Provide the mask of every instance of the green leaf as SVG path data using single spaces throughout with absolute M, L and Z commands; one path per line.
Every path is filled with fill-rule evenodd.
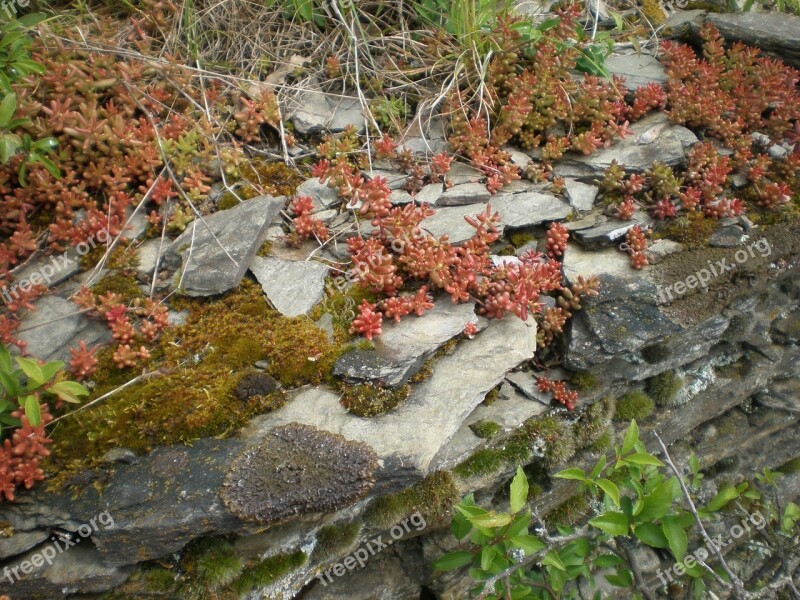
M 618 556 L 614 554 L 604 554 L 596 557 L 593 562 L 597 567 L 602 568 L 608 568 L 617 566 L 624 563 L 623 559 Z
M 709 503 L 705 508 L 707 511 L 714 512 L 719 510 L 725 506 L 731 501 L 739 497 L 739 492 L 734 487 L 728 487 L 720 491 Z
M 84 386 L 76 382 L 64 381 L 55 384 L 48 388 L 47 391 L 56 395 L 60 400 L 72 403 L 81 403 L 79 396 L 88 396 L 89 393 Z
M 641 453 L 636 453 L 622 459 L 629 463 L 639 465 L 662 467 L 664 465 L 661 461 L 651 454 L 645 452 Z
M 15 134 L 8 133 L 0 135 L 0 164 L 7 164 L 10 159 L 16 154 L 22 145 L 21 138 Z
M 633 581 L 633 576 L 630 570 L 623 568 L 617 570 L 616 575 L 608 575 L 604 578 L 611 584 L 617 587 L 625 588 L 630 587 Z
M 525 533 L 527 533 L 530 526 L 531 516 L 528 510 L 517 515 L 514 520 L 504 532 L 505 536 L 510 538 Z
M 31 148 L 34 150 L 46 152 L 53 152 L 58 146 L 58 142 L 56 138 L 52 137 L 47 137 L 38 140 L 32 144 Z
M 46 14 L 41 12 L 37 13 L 29 13 L 19 17 L 16 20 L 21 26 L 26 27 L 32 27 L 38 24 L 46 19 Z
M 54 377 L 56 373 L 64 367 L 65 363 L 61 361 L 51 361 L 41 365 L 41 369 L 44 377 L 44 382 L 50 381 Z
M 593 526 L 613 536 L 624 535 L 628 534 L 629 524 L 628 519 L 623 513 L 612 511 L 608 511 L 589 521 L 589 523 Z
M 5 390 L 7 395 L 10 397 L 16 397 L 19 393 L 19 389 L 18 382 L 13 378 L 4 370 L 0 370 L 0 382 Z
M 639 431 L 637 423 L 634 418 L 631 423 L 626 433 L 621 450 L 621 454 L 624 455 L 630 452 L 633 448 L 639 438 Z
M 32 163 L 38 163 L 43 165 L 46 169 L 54 178 L 59 179 L 61 178 L 61 173 L 57 165 L 49 158 L 33 151 L 29 156 L 27 162 Z
M 0 128 L 5 128 L 10 121 L 16 111 L 17 105 L 17 97 L 15 93 L 5 95 L 5 96 L 0 103 Z
M 24 398 L 24 408 L 25 414 L 33 427 L 36 427 L 40 424 L 41 420 L 40 406 L 37 398 L 33 395 L 29 395 Z
M 445 554 L 433 561 L 432 565 L 435 570 L 442 571 L 451 571 L 462 567 L 470 563 L 473 559 L 473 555 L 471 552 L 463 551 L 457 551 Z
M 512 521 L 512 515 L 503 513 L 498 514 L 492 513 L 488 513 L 488 514 L 476 516 L 467 516 L 468 520 L 475 526 L 489 528 L 505 526 Z
M 618 508 L 620 505 L 620 493 L 618 487 L 611 481 L 607 479 L 601 478 L 596 481 L 596 483 L 614 503 Z
M 554 477 L 569 480 L 573 480 L 586 481 L 585 473 L 582 469 L 573 467 L 559 472 L 554 475 Z
M 39 385 L 43 384 L 45 381 L 44 375 L 41 368 L 34 360 L 22 357 L 17 357 L 17 363 L 27 377 Z
M 460 541 L 468 535 L 472 529 L 472 526 L 464 515 L 457 511 L 453 516 L 451 523 L 451 530 L 455 538 Z
M 561 571 L 566 571 L 566 567 L 563 563 L 557 552 L 553 550 L 551 550 L 544 556 L 541 562 L 542 565 L 551 566 Z
M 526 555 L 530 555 L 544 548 L 545 544 L 536 536 L 528 534 L 513 536 L 509 540 L 511 543 L 525 551 Z
M 635 521 L 639 523 L 653 521 L 661 518 L 668 513 L 676 496 L 680 495 L 680 491 L 677 480 L 673 477 L 663 482 L 659 485 L 649 494 L 644 497 L 641 502 L 639 511 L 634 510 Z
M 519 512 L 526 504 L 528 497 L 529 485 L 526 476 L 521 467 L 518 467 L 516 474 L 512 481 L 510 488 L 510 504 L 511 512 L 515 514 Z
M 485 571 L 489 571 L 495 559 L 502 555 L 500 553 L 494 546 L 486 546 L 481 550 L 480 561 L 480 567 Z
M 682 561 L 685 556 L 688 546 L 688 539 L 685 531 L 677 519 L 666 517 L 662 521 L 662 530 L 668 542 L 670 550 L 677 561 Z
M 11 356 L 5 344 L 0 343 L 0 369 L 9 374 L 12 370 Z
M 606 457 L 603 453 L 599 459 L 589 475 L 587 479 L 594 480 L 598 477 L 605 467 L 607 463 Z
M 668 541 L 659 525 L 649 522 L 651 523 L 641 523 L 635 527 L 634 532 L 637 538 L 649 546 L 656 548 L 666 548 L 669 546 Z

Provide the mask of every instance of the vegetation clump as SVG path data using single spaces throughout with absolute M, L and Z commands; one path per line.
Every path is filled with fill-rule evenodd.
M 303 566 L 307 560 L 307 555 L 302 550 L 291 553 L 279 554 L 267 558 L 251 566 L 245 566 L 244 570 L 241 575 L 232 582 L 231 586 L 238 594 L 244 594 L 273 583 L 293 571 Z
M 459 493 L 452 475 L 446 471 L 436 471 L 406 490 L 380 497 L 373 501 L 364 513 L 365 522 L 373 527 L 386 529 L 417 512 L 421 514 L 428 527 L 436 527 L 449 519 L 452 513 L 452 509 L 459 499 Z
M 360 384 L 352 385 L 342 384 L 342 392 L 341 403 L 349 412 L 362 417 L 370 417 L 386 413 L 394 408 L 407 398 L 410 392 L 410 386 L 404 385 L 398 388 L 386 388 L 371 384 Z
M 617 400 L 614 416 L 614 420 L 627 422 L 633 419 L 642 420 L 650 416 L 655 408 L 655 403 L 652 398 L 642 391 L 633 391 L 625 394 Z
M 655 402 L 657 406 L 673 406 L 680 391 L 684 387 L 685 383 L 684 379 L 678 375 L 673 369 L 659 374 L 649 379 L 646 386 L 647 393 Z
M 317 542 L 312 555 L 313 560 L 324 561 L 338 556 L 342 553 L 347 551 L 356 541 L 361 530 L 361 524 L 355 521 L 349 523 L 337 524 L 326 526 L 321 528 L 317 535 Z
M 496 422 L 489 420 L 480 420 L 470 425 L 470 428 L 477 437 L 485 439 L 490 439 L 502 431 L 502 426 Z

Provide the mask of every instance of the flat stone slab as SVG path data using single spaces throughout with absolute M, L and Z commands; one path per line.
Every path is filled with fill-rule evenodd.
M 588 228 L 578 229 L 574 231 L 575 237 L 586 246 L 597 247 L 610 245 L 615 243 L 622 239 L 628 231 L 637 225 L 644 227 L 651 227 L 653 223 L 652 217 L 641 211 L 637 211 L 629 221 L 624 221 L 617 219 L 610 219 L 600 224 Z
M 747 13 L 731 14 L 712 13 L 707 16 L 707 20 L 714 24 L 726 40 L 737 40 L 773 53 L 780 57 L 783 61 L 795 67 L 800 67 L 800 17 L 790 14 L 774 12 Z
M 486 210 L 487 204 L 469 205 L 449 207 L 436 209 L 436 213 L 421 222 L 421 228 L 437 238 L 448 233 L 451 244 L 459 244 L 465 242 L 475 234 L 475 229 L 464 220 L 464 216 L 474 216 Z M 501 222 L 497 227 L 501 235 L 505 224 Z
M 392 322 L 383 325 L 383 333 L 374 339 L 376 348 L 372 350 L 353 350 L 340 357 L 334 366 L 333 374 L 351 381 L 359 381 L 370 380 L 394 387 L 401 385 L 418 372 L 426 360 L 443 344 L 462 332 L 467 323 L 477 324 L 479 319 L 475 313 L 473 304 L 453 304 L 447 297 L 436 301 L 434 308 L 419 317 L 412 315 L 407 316 L 398 323 Z
M 315 261 L 292 261 L 270 256 L 264 257 L 255 256 L 249 268 L 262 287 L 267 298 L 277 310 L 286 316 L 291 317 L 307 314 L 324 296 L 325 280 L 330 269 L 322 263 Z
M 306 180 L 297 187 L 296 196 L 306 196 L 311 197 L 314 203 L 315 209 L 320 210 L 337 204 L 341 202 L 337 190 L 328 186 L 326 183 L 321 183 L 318 178 L 314 177 Z
M 321 90 L 317 81 L 313 79 L 307 89 L 302 90 L 294 100 L 294 105 L 288 112 L 288 118 L 293 124 L 296 131 L 302 135 L 307 135 L 321 132 L 327 130 L 334 132 L 342 131 L 347 125 L 354 125 L 359 133 L 363 132 L 366 127 L 366 119 L 364 118 L 360 101 L 356 98 L 326 93 Z
M 99 342 L 110 339 L 110 332 L 102 322 L 92 320 L 79 313 L 79 307 L 71 301 L 52 295 L 41 297 L 34 304 L 36 310 L 27 314 L 21 321 L 19 339 L 26 343 L 26 353 L 42 360 L 60 360 L 66 362 L 70 359 L 69 348 L 78 346 L 78 340 L 84 340 L 89 347 Z
M 612 55 L 606 58 L 605 65 L 611 75 L 619 75 L 625 77 L 625 86 L 632 90 L 653 83 L 664 85 L 668 80 L 664 67 L 651 53 L 634 53 L 623 55 Z
M 499 212 L 504 226 L 516 228 L 540 225 L 545 222 L 562 220 L 572 213 L 572 208 L 562 200 L 551 194 L 536 192 L 523 192 L 512 194 L 498 194 L 491 202 L 492 208 Z
M 492 196 L 483 183 L 463 183 L 454 186 L 444 191 L 439 197 L 436 202 L 436 206 L 457 206 L 482 203 L 487 203 Z
M 507 317 L 491 324 L 471 340 L 464 341 L 450 354 L 439 359 L 431 377 L 414 388 L 409 396 L 393 411 L 376 417 L 360 418 L 348 412 L 339 402 L 339 394 L 324 389 L 312 388 L 301 391 L 288 404 L 272 413 L 255 419 L 248 430 L 247 435 L 260 436 L 277 425 L 298 422 L 343 435 L 347 440 L 362 441 L 372 446 L 385 466 L 384 472 L 396 477 L 410 474 L 416 476 L 427 474 L 437 453 L 455 434 L 489 390 L 499 383 L 507 371 L 533 357 L 536 350 L 536 326 L 532 318 L 526 323 L 515 317 Z
M 215 213 L 204 218 L 204 222 L 196 220 L 168 247 L 167 256 L 174 264 L 179 256 L 182 261 L 181 271 L 176 277 L 175 285 L 189 296 L 206 296 L 219 294 L 234 288 L 239 284 L 259 248 L 266 238 L 267 229 L 283 206 L 283 198 L 264 195 L 246 201 L 230 209 Z
M 688 128 L 670 123 L 664 113 L 654 113 L 633 124 L 630 128 L 631 134 L 622 140 L 618 140 L 609 148 L 599 150 L 588 156 L 567 155 L 554 164 L 554 173 L 564 177 L 591 177 L 601 175 L 610 164 L 615 161 L 630 172 L 642 172 L 649 168 L 656 160 L 671 166 L 684 163 L 686 149 L 699 140 Z
M 573 208 L 580 211 L 588 211 L 592 210 L 595 201 L 599 193 L 599 189 L 597 186 L 584 183 L 574 179 L 568 178 L 565 181 L 566 195 Z

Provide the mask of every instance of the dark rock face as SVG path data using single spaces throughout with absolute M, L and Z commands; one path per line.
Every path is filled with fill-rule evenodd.
M 226 477 L 221 494 L 223 503 L 241 519 L 265 523 L 273 523 L 300 513 L 329 511 L 349 505 L 367 493 L 373 487 L 376 464 L 376 453 L 366 444 L 348 441 L 341 436 L 305 425 L 294 423 L 273 430 L 258 444 L 243 451 L 234 461 Z
M 743 42 L 749 45 L 753 45 L 773 53 L 778 56 L 785 62 L 795 67 L 800 67 L 800 17 L 788 14 L 775 12 L 748 13 L 735 14 L 709 14 L 707 20 L 715 25 L 726 40 Z

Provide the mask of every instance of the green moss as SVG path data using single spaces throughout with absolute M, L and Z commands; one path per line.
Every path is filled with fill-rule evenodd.
M 652 413 L 655 408 L 655 403 L 648 395 L 640 391 L 633 391 L 625 394 L 617 400 L 614 420 L 627 422 L 633 419 L 640 420 L 647 418 Z
M 529 232 L 518 231 L 511 233 L 507 236 L 509 241 L 515 248 L 519 248 L 531 242 L 535 241 L 535 236 Z
M 577 525 L 584 521 L 590 512 L 589 507 L 588 499 L 586 494 L 579 494 L 568 499 L 553 509 L 545 515 L 544 520 L 548 527 L 555 527 L 556 525 L 569 526 Z
M 527 421 L 523 426 L 519 435 L 530 444 L 543 443 L 543 459 L 546 465 L 550 467 L 565 462 L 574 456 L 577 448 L 577 444 L 574 430 L 561 419 L 553 415 L 548 415 Z
M 655 364 L 663 361 L 669 359 L 671 354 L 668 348 L 662 343 L 655 344 L 642 349 L 641 353 L 646 362 L 650 364 Z
M 312 558 L 317 561 L 325 561 L 336 557 L 350 549 L 356 541 L 361 530 L 361 525 L 357 521 L 340 525 L 332 525 L 321 528 L 317 536 L 317 544 L 313 553 Z
M 711 236 L 717 227 L 717 221 L 711 218 L 707 218 L 701 212 L 695 212 L 675 218 L 662 232 L 661 237 L 672 239 L 685 245 L 690 248 L 706 247 Z
M 682 378 L 677 375 L 675 371 L 666 371 L 651 378 L 647 381 L 646 388 L 648 394 L 655 402 L 659 406 L 672 406 L 675 402 L 677 395 L 684 386 L 686 382 Z
M 365 384 L 353 385 L 342 384 L 341 388 L 342 392 L 341 403 L 348 411 L 362 417 L 369 417 L 383 414 L 394 408 L 401 402 L 407 398 L 411 388 L 407 384 L 396 389 Z
M 593 389 L 597 387 L 597 380 L 593 373 L 586 371 L 574 372 L 570 374 L 569 381 L 572 386 L 578 390 L 585 392 Z
M 486 395 L 483 400 L 483 404 L 487 406 L 491 406 L 497 399 L 499 395 L 499 386 L 490 390 Z
M 296 170 L 289 167 L 281 161 L 267 161 L 258 159 L 240 167 L 239 174 L 241 178 L 250 183 L 239 195 L 246 198 L 265 193 L 275 196 L 290 196 L 294 194 L 298 186 L 305 180 Z
M 422 515 L 428 527 L 436 527 L 448 522 L 451 516 L 453 508 L 460 498 L 459 492 L 452 475 L 445 471 L 438 471 L 429 475 L 406 490 L 380 497 L 373 501 L 364 513 L 365 522 L 374 527 L 386 529 L 418 512 Z
M 304 552 L 298 551 L 290 554 L 279 554 L 265 559 L 254 566 L 245 570 L 233 583 L 233 587 L 239 594 L 244 594 L 258 588 L 264 587 L 274 582 L 305 564 L 307 556 Z
M 273 243 L 271 240 L 266 240 L 261 246 L 257 252 L 257 256 L 261 257 L 265 257 L 270 255 L 272 251 Z
M 605 452 L 610 449 L 613 444 L 614 437 L 612 431 L 608 430 L 603 433 L 595 440 L 590 444 L 589 449 L 594 452 L 601 453 Z
M 220 199 L 217 203 L 217 210 L 220 211 L 229 209 L 235 207 L 241 203 L 240 199 L 234 194 L 231 192 L 226 192 Z
M 500 470 L 505 463 L 503 451 L 498 449 L 489 448 L 477 450 L 453 469 L 453 473 L 460 478 L 465 479 L 471 477 L 495 472 Z
M 611 428 L 610 424 L 615 410 L 615 401 L 612 397 L 607 397 L 602 400 L 596 402 L 585 408 L 575 426 L 576 442 L 579 448 L 584 448 L 589 446 Z
M 214 590 L 228 586 L 242 573 L 243 565 L 241 558 L 235 553 L 233 547 L 226 539 L 213 538 L 200 542 L 197 548 L 193 549 L 191 558 L 192 564 L 191 572 L 195 574 L 197 581 Z
M 103 402 L 63 421 L 53 432 L 55 450 L 49 460 L 51 469 L 65 479 L 70 471 L 85 466 L 112 447 L 125 446 L 140 454 L 154 447 L 232 433 L 252 417 L 274 407 L 274 398 L 254 397 L 242 402 L 234 393 L 240 374 L 261 358 L 268 360 L 270 366 L 267 372 L 287 389 L 307 383 L 318 384 L 330 377 L 331 366 L 343 349 L 329 342 L 324 332 L 306 318 L 287 318 L 268 306 L 259 287 L 246 279 L 239 288 L 218 299 L 177 299 L 172 308 L 189 312 L 185 323 L 165 331 L 151 350 L 152 358 L 146 370 L 159 371 L 157 375 L 120 391 Z M 111 348 L 98 352 L 99 367 L 95 377 L 96 386 L 89 400 L 127 383 L 135 374 L 130 369 L 120 370 L 113 364 Z
M 144 294 L 139 286 L 134 273 L 128 270 L 120 270 L 109 273 L 91 288 L 92 292 L 97 295 L 102 295 L 111 292 L 121 295 L 121 303 L 128 304 L 135 299 L 144 297 Z
M 502 426 L 495 422 L 490 420 L 481 420 L 470 425 L 469 427 L 477 437 L 485 439 L 490 439 L 502 430 Z
M 167 569 L 157 567 L 143 570 L 141 574 L 142 582 L 146 590 L 158 593 L 164 593 L 172 591 L 176 586 L 176 577 L 174 572 Z
M 367 341 L 362 338 L 353 338 L 349 331 L 352 322 L 362 301 L 375 302 L 377 295 L 358 285 L 354 285 L 341 289 L 337 288 L 336 279 L 327 283 L 327 297 L 310 312 L 309 317 L 312 321 L 317 321 L 326 313 L 331 314 L 333 321 L 334 337 L 337 343 L 342 344 L 354 339 L 361 341 Z
M 778 471 L 786 475 L 792 474 L 800 471 L 800 455 L 784 463 L 776 469 Z

